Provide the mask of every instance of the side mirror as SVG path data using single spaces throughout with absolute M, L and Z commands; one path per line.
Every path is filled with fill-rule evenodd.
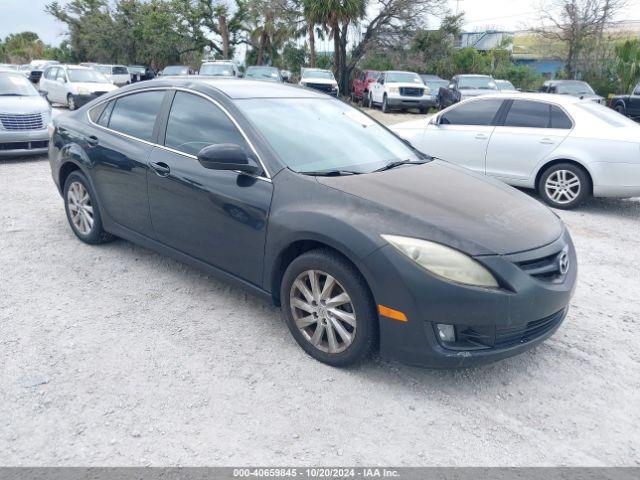
M 433 115 L 430 119 L 428 123 L 430 125 L 439 125 L 440 123 L 441 115 Z
M 216 144 L 205 147 L 198 153 L 197 158 L 200 164 L 205 168 L 215 170 L 231 170 L 238 171 L 252 175 L 256 175 L 261 172 L 261 168 L 252 161 L 248 156 L 245 150 L 241 146 L 234 144 Z

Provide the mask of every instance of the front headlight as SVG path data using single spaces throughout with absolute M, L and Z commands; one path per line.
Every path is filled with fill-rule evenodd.
M 423 92 L 423 96 L 430 96 L 430 92 L 431 94 L 429 87 L 425 87 Z
M 389 87 L 389 94 L 398 95 L 399 93 L 399 88 L 397 87 Z
M 471 257 L 456 250 L 437 243 L 424 240 L 393 235 L 381 235 L 386 241 L 426 270 L 436 275 L 455 282 L 463 284 L 491 288 L 495 288 L 499 286 L 494 276 L 484 267 Z

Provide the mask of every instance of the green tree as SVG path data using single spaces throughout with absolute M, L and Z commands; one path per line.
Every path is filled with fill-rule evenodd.
M 615 46 L 616 66 L 616 71 L 620 84 L 621 92 L 629 93 L 640 79 L 640 41 L 634 39 L 620 43 Z

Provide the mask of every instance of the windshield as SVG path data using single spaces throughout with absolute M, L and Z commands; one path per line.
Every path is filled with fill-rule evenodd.
M 128 71 L 132 73 L 139 73 L 144 74 L 146 70 L 145 67 L 141 66 L 128 66 Z
M 613 127 L 629 127 L 638 128 L 638 123 L 608 107 L 599 104 L 593 101 L 584 101 L 577 104 L 578 107 L 596 116 L 600 121 L 604 122 Z
M 233 66 L 229 64 L 206 64 L 201 66 L 200 75 L 217 76 L 234 76 Z
M 0 96 L 37 96 L 39 95 L 32 83 L 27 78 L 20 74 L 4 74 L 0 73 Z
M 421 79 L 417 74 L 413 73 L 392 72 L 386 74 L 385 83 L 414 83 L 421 84 L 423 83 Z
M 88 69 L 67 69 L 67 74 L 70 82 L 74 82 L 95 83 L 109 83 L 108 79 L 101 73 L 94 70 Z
M 166 67 L 163 71 L 163 75 L 188 75 L 189 71 L 188 67 L 184 66 L 168 66 L 170 67 Z
M 267 79 L 272 80 L 280 80 L 279 72 L 277 68 L 267 67 L 249 67 L 246 72 L 246 77 L 249 78 Z
M 325 99 L 269 99 L 262 98 L 237 101 L 238 106 L 263 135 L 284 163 L 293 170 L 299 173 L 344 170 L 365 173 L 381 168 L 391 162 L 405 160 L 417 161 L 424 160 L 401 140 L 361 112 L 337 100 Z
M 310 78 L 327 79 L 334 80 L 334 76 L 332 72 L 328 71 L 313 71 L 305 70 L 303 74 L 303 78 Z
M 516 90 L 514 86 L 511 82 L 504 80 L 496 80 L 495 82 L 500 90 Z
M 585 82 L 575 81 L 577 82 L 564 82 L 557 84 L 556 89 L 558 94 L 568 94 L 572 95 L 587 94 L 594 94 L 593 89 Z
M 458 87 L 460 90 L 469 89 L 476 89 L 497 90 L 498 88 L 494 80 L 490 77 L 479 76 L 481 77 L 459 77 L 458 82 Z
M 113 67 L 113 74 L 116 75 L 128 75 L 129 73 L 127 68 L 123 66 L 117 66 Z
M 447 88 L 448 84 L 448 81 L 444 80 L 425 80 L 424 82 L 429 88 L 431 92 L 438 92 L 441 87 L 446 88 Z

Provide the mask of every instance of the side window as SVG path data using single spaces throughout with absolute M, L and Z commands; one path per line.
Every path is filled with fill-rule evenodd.
M 110 117 L 113 110 L 114 104 L 115 106 L 115 101 L 111 100 L 107 105 L 102 111 L 99 116 L 97 122 L 97 124 L 102 126 L 107 127 L 109 124 Z
M 183 92 L 177 92 L 173 101 L 167 124 L 165 140 L 165 146 L 188 154 L 195 155 L 203 148 L 210 145 L 227 143 L 240 145 L 246 149 L 247 153 L 250 151 L 242 135 L 227 115 L 211 102 L 199 96 Z
M 486 126 L 491 125 L 499 109 L 503 102 L 501 99 L 487 99 L 485 100 L 478 100 L 463 104 L 459 106 L 455 107 L 443 114 L 440 120 L 440 124 L 451 125 L 479 125 Z
M 551 128 L 564 129 L 571 129 L 573 125 L 571 120 L 564 111 L 560 108 L 552 104 L 551 109 Z
M 44 76 L 45 79 L 50 80 L 52 79 L 52 74 L 55 70 L 54 68 L 50 68 L 45 71 L 43 76 Z
M 148 141 L 152 141 L 155 122 L 164 98 L 165 91 L 150 91 L 128 95 L 117 99 L 111 113 L 108 125 L 112 129 L 131 136 Z
M 57 71 L 57 79 L 59 80 L 63 80 L 63 82 L 66 82 L 66 76 L 65 72 L 63 68 L 58 68 Z
M 504 126 L 513 127 L 548 128 L 550 121 L 550 104 L 533 101 L 515 100 L 511 106 L 505 120 Z

